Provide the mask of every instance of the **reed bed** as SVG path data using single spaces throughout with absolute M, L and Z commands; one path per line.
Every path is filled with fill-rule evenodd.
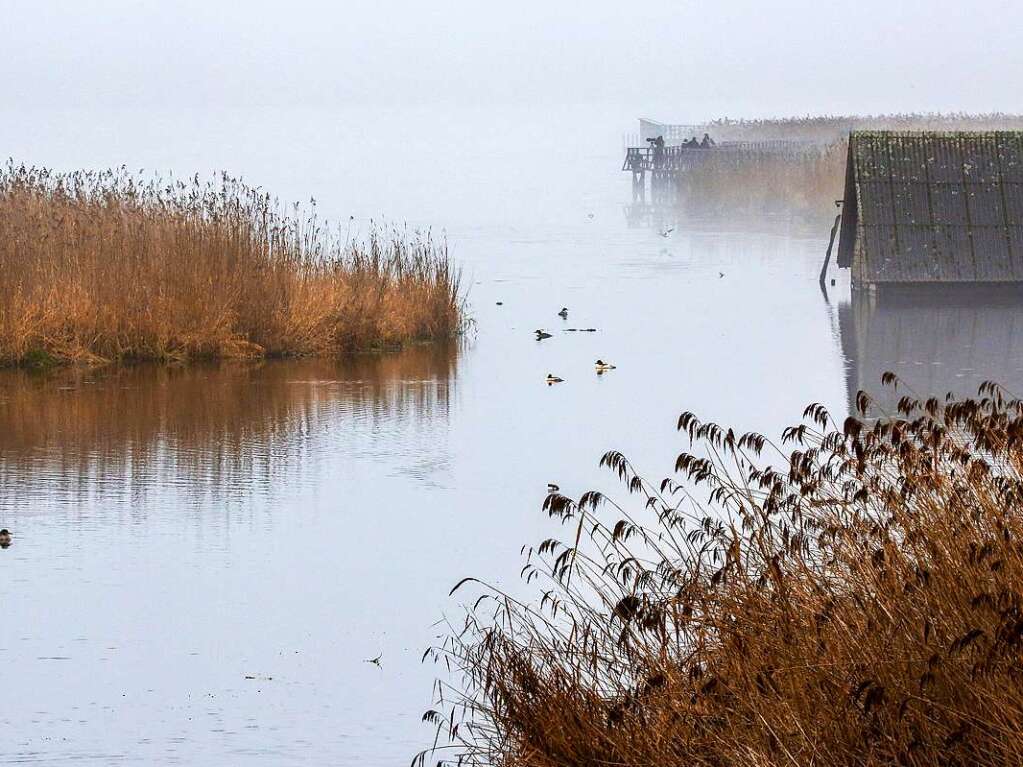
M 1023 755 L 1023 402 L 986 383 L 975 398 L 920 401 L 902 391 L 896 413 L 869 420 L 870 398 L 859 393 L 856 414 L 839 424 L 817 403 L 775 443 L 758 434 L 741 434 L 683 413 L 677 425 L 689 444 L 676 460 L 676 475 L 654 485 L 641 477 L 623 454 L 610 452 L 601 461 L 626 488 L 622 504 L 594 490 L 574 500 L 554 492 L 543 507 L 569 529 L 565 540 L 550 539 L 526 550 L 525 577 L 537 598 L 524 601 L 468 578 L 455 588 L 482 592 L 444 643 L 429 652 L 454 672 L 454 682 L 438 685 L 440 705 L 423 717 L 438 727 L 438 750 L 450 749 L 463 764 L 507 767 L 703 765 L 824 766 L 875 765 L 1020 765 Z
M 284 210 L 265 192 L 223 175 L 218 182 L 142 180 L 122 170 L 61 174 L 38 168 L 9 165 L 0 172 L 0 364 L 97 363 L 118 360 L 178 360 L 264 356 L 330 356 L 457 335 L 464 323 L 464 300 L 444 243 L 434 242 L 428 233 L 374 229 L 364 240 L 354 241 L 317 220 L 315 211 L 300 219 L 298 206 Z
M 902 113 L 883 115 L 831 115 L 754 119 L 718 118 L 706 124 L 705 129 L 718 140 L 735 141 L 751 141 L 784 140 L 810 142 L 822 145 L 828 145 L 845 139 L 851 130 L 968 130 L 972 131 L 993 130 L 1023 130 L 1023 115 L 1000 113 L 973 114 L 969 113 Z
M 826 116 L 753 120 L 717 119 L 706 124 L 705 130 L 719 142 L 734 141 L 749 142 L 794 141 L 792 150 L 785 152 L 757 150 L 719 153 L 686 173 L 679 190 L 679 205 L 689 214 L 705 216 L 717 213 L 752 215 L 790 213 L 821 218 L 834 211 L 833 201 L 842 198 L 848 134 L 853 130 L 1023 130 L 1023 114 L 907 114 L 864 116 Z
M 754 150 L 722 153 L 695 167 L 682 176 L 678 190 L 679 203 L 687 214 L 701 216 L 724 212 L 729 214 L 740 213 L 751 216 L 791 213 L 806 215 L 822 215 L 835 210 L 834 201 L 843 198 L 847 142 L 841 141 L 825 147 L 810 147 L 799 153 L 768 153 Z

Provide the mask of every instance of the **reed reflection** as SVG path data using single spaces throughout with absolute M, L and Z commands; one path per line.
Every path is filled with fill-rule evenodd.
M 1023 393 L 1023 289 L 1014 285 L 917 286 L 886 287 L 875 293 L 855 291 L 850 302 L 839 304 L 839 320 L 842 349 L 847 361 L 847 393 L 850 411 L 854 408 L 857 390 L 865 390 L 876 398 L 876 407 L 883 412 L 894 413 L 899 395 L 909 393 L 916 397 L 943 396 L 950 392 L 963 396 L 975 396 L 979 385 L 988 380 L 999 383 L 1018 396 Z M 892 370 L 901 382 L 897 393 L 879 384 L 883 372 Z
M 190 492 L 213 494 L 247 493 L 283 480 L 296 481 L 313 469 L 323 451 L 371 460 L 374 453 L 417 449 L 423 436 L 435 452 L 443 448 L 458 351 L 456 343 L 414 347 L 396 354 L 357 357 L 349 361 L 309 360 L 223 363 L 175 368 L 155 365 L 62 371 L 46 375 L 19 370 L 0 372 L 0 505 L 23 506 L 26 496 L 59 493 L 71 500 L 89 493 L 138 495 L 158 486 L 174 485 Z

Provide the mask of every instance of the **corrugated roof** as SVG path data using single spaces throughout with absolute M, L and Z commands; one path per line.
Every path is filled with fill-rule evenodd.
M 854 259 L 863 259 L 853 271 L 865 282 L 999 282 L 1023 280 L 1023 132 L 912 132 L 870 131 L 850 134 L 843 227 L 838 264 L 852 267 Z

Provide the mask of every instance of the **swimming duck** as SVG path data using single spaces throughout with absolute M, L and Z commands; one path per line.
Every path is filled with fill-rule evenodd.
M 610 363 L 605 362 L 601 359 L 597 359 L 595 363 L 595 367 L 597 372 L 602 373 L 606 371 L 616 369 L 616 366 Z
M 10 546 L 12 541 L 12 536 L 8 529 L 4 528 L 5 529 L 0 529 L 0 548 L 6 548 Z
M 535 330 L 537 341 L 542 340 L 553 337 L 552 335 L 540 329 Z
M 549 372 L 545 380 L 548 385 L 551 385 L 557 383 L 563 382 L 563 379 L 552 374 Z
M 559 492 L 561 488 L 557 484 L 553 483 L 548 483 L 547 490 L 549 494 L 553 494 Z
M 564 306 L 558 313 L 558 315 L 564 319 L 567 319 L 568 313 L 568 309 Z

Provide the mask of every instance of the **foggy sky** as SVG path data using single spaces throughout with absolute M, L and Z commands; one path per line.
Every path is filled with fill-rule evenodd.
M 225 2 L 218 0 L 0 0 L 4 32 L 0 84 L 8 106 L 182 106 L 383 104 L 534 105 L 568 103 L 613 104 L 664 119 L 686 120 L 717 116 L 932 110 L 1023 111 L 1023 27 L 1019 0 L 983 2 L 978 9 L 964 0 L 824 2 L 807 0 L 757 3 L 741 0 L 715 2 L 621 1 L 406 2 L 398 0 L 314 2 L 310 0 Z

